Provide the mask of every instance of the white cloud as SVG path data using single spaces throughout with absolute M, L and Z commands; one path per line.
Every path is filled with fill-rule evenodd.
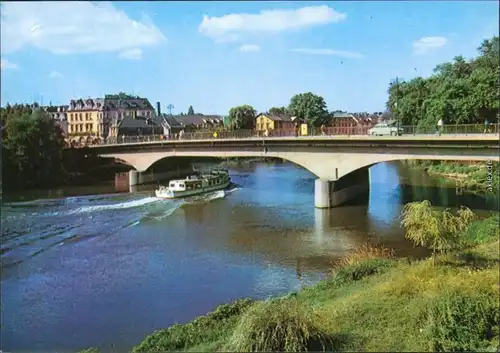
M 122 11 L 116 8 L 109 2 L 67 1 L 69 2 L 3 2 L 1 19 L 2 23 L 1 40 L 1 53 L 12 53 L 28 45 L 57 54 L 108 52 L 121 52 L 126 50 L 156 45 L 166 40 L 164 36 L 149 18 L 145 17 L 139 22 L 130 18 Z
M 315 55 L 324 55 L 337 56 L 347 58 L 363 58 L 363 55 L 361 53 L 346 51 L 337 50 L 329 49 L 324 49 L 302 48 L 298 48 L 296 49 L 291 49 L 291 51 L 300 53 L 304 54 Z
M 9 61 L 5 59 L 1 59 L 0 64 L 1 71 L 2 70 L 13 69 L 18 69 L 18 65 L 10 62 Z
M 434 49 L 440 48 L 441 47 L 447 44 L 448 40 L 446 37 L 438 36 L 434 36 L 436 37 L 423 37 L 417 40 L 412 43 L 415 55 L 416 54 L 425 54 Z
M 235 41 L 240 40 L 243 33 L 276 33 L 289 30 L 305 28 L 320 25 L 339 22 L 347 18 L 346 13 L 340 13 L 325 5 L 320 6 L 315 6 L 305 7 L 293 10 L 270 10 L 262 11 L 258 14 L 250 14 L 246 13 L 234 14 L 230 14 L 219 17 L 211 17 L 204 15 L 202 22 L 199 27 L 199 31 L 203 34 L 219 42 Z
M 141 60 L 142 58 L 142 50 L 138 48 L 133 48 L 135 49 L 129 49 L 124 51 L 119 54 L 119 58 L 131 60 Z
M 261 50 L 261 47 L 257 45 L 253 44 L 244 44 L 238 49 L 242 52 L 257 52 Z
M 60 72 L 53 70 L 53 72 L 52 70 L 48 76 L 49 78 L 53 78 L 54 79 L 59 78 L 63 76 Z

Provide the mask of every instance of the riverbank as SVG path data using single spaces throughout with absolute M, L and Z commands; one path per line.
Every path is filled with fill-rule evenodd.
M 368 351 L 496 351 L 498 342 L 498 260 L 499 256 L 498 227 L 498 215 L 476 222 L 470 226 L 466 235 L 470 246 L 459 252 L 438 256 L 434 265 L 431 259 L 412 262 L 406 259 L 394 259 L 389 251 L 365 247 L 346 258 L 329 278 L 296 293 L 265 301 L 239 300 L 231 304 L 222 305 L 212 312 L 183 325 L 174 325 L 167 329 L 159 330 L 148 336 L 134 349 L 134 353 L 166 351 L 239 351 L 272 350 L 298 351 L 302 349 L 315 350 Z M 274 331 L 275 336 L 267 336 L 268 331 Z
M 457 181 L 459 186 L 472 191 L 483 191 L 498 192 L 500 186 L 499 169 L 498 163 L 492 162 L 484 163 L 486 162 L 470 163 L 458 162 L 436 161 L 426 161 L 410 160 L 405 163 L 412 168 L 417 168 L 425 171 L 429 174 Z

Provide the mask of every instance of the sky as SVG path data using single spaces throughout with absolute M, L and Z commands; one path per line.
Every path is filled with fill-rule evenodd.
M 250 103 L 259 113 L 275 106 L 287 106 L 293 94 L 311 92 L 323 96 L 330 110 L 363 111 L 372 112 L 384 110 L 389 82 L 396 77 L 407 79 L 417 76 L 429 76 L 436 65 L 459 55 L 471 58 L 477 55 L 477 48 L 483 40 L 498 34 L 499 13 L 497 1 L 439 1 L 283 2 L 264 1 L 246 2 L 2 2 L 1 10 L 1 104 L 33 102 L 49 105 L 67 104 L 74 98 L 102 97 L 106 94 L 125 92 L 148 98 L 154 104 L 159 100 L 165 113 L 169 104 L 173 105 L 172 114 L 187 112 L 189 104 L 199 113 L 226 115 L 231 107 Z

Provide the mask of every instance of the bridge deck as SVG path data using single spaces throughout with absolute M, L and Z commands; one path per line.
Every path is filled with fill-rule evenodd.
M 396 141 L 404 142 L 405 141 L 423 141 L 421 142 L 431 141 L 435 142 L 440 141 L 460 141 L 464 142 L 469 141 L 499 141 L 499 134 L 453 134 L 442 135 L 430 134 L 428 135 L 415 135 L 393 136 L 375 136 L 353 135 L 317 136 L 301 136 L 295 137 L 291 136 L 279 137 L 261 137 L 233 138 L 185 139 L 178 139 L 162 140 L 156 139 L 152 141 L 125 142 L 121 143 L 100 144 L 88 146 L 90 148 L 102 148 L 108 146 L 147 145 L 156 144 L 184 144 L 206 142 L 218 142 L 229 141 L 233 142 L 256 141 L 302 141 L 306 140 L 323 141 L 361 141 L 365 142 L 372 141 L 380 142 L 387 141 L 393 143 Z

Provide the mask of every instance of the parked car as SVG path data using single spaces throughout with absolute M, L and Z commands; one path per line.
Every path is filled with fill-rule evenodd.
M 403 128 L 398 129 L 395 125 L 386 123 L 378 123 L 372 128 L 368 130 L 368 134 L 374 136 L 382 136 L 386 135 L 395 136 L 401 136 L 403 133 Z

